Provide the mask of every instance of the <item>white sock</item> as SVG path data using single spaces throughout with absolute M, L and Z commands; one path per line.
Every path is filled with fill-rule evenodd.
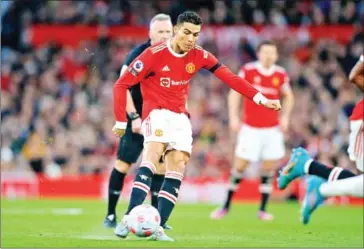
M 305 174 L 309 174 L 309 168 L 311 164 L 314 160 L 312 159 L 310 159 L 305 163 L 304 168 L 304 172 Z
M 331 182 L 327 182 L 321 185 L 320 188 L 320 192 L 323 196 L 327 197 L 336 196 L 343 196 L 347 195 L 357 197 L 364 197 L 364 175 L 359 175 L 352 177 L 338 180 Z

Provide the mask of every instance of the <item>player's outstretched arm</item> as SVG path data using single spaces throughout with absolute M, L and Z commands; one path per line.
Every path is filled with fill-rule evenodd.
M 363 53 L 360 57 L 359 61 L 356 64 L 352 69 L 349 75 L 349 81 L 353 83 L 364 93 L 364 57 Z
M 212 73 L 222 81 L 227 84 L 233 89 L 238 92 L 242 95 L 254 101 L 258 105 L 263 105 L 267 108 L 277 110 L 278 112 L 281 108 L 280 100 L 272 100 L 268 99 L 261 93 L 253 87 L 248 82 L 232 72 L 224 65 L 222 64 Z
M 215 56 L 203 49 L 202 60 L 203 68 L 204 68 L 215 74 L 215 76 L 228 85 L 234 90 L 246 97 L 254 101 L 258 105 L 263 105 L 269 109 L 280 110 L 281 108 L 280 100 L 272 100 L 268 99 L 261 93 L 257 90 L 248 82 L 242 78 L 232 72 L 224 65 L 219 62 L 218 61 Z

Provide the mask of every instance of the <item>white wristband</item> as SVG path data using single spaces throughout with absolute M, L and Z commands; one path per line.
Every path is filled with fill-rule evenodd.
M 363 62 L 364 62 L 364 57 L 363 53 L 360 57 L 360 61 Z
M 262 93 L 258 92 L 253 98 L 253 101 L 258 105 L 264 105 L 266 104 L 268 100 L 267 99 Z
M 121 129 L 126 129 L 127 125 L 127 122 L 122 122 L 116 121 L 115 126 L 114 124 L 114 128 Z

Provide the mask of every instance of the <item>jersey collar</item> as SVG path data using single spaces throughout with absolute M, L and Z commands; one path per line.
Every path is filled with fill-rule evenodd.
M 257 62 L 256 63 L 256 69 L 259 70 L 257 71 L 263 75 L 268 76 L 269 76 L 273 74 L 275 70 L 275 65 L 272 66 L 268 69 L 264 68 L 261 63 Z
M 186 52 L 182 54 L 179 54 L 173 51 L 173 49 L 171 47 L 171 39 L 169 39 L 168 41 L 167 39 L 166 45 L 167 43 L 167 47 L 170 53 L 176 57 L 183 57 L 188 53 Z

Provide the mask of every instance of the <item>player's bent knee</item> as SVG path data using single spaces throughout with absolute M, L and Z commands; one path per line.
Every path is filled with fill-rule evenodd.
M 159 161 L 165 149 L 166 145 L 162 143 L 154 142 L 150 142 L 146 144 L 143 155 L 143 161 L 147 161 L 151 162 L 155 165 L 159 165 Z
M 248 167 L 249 163 L 247 160 L 236 157 L 235 156 L 234 163 L 234 169 L 239 173 L 243 173 L 247 167 Z
M 273 161 L 263 161 L 261 170 L 263 171 L 261 172 L 267 173 L 267 174 L 275 171 L 278 165 L 278 162 L 274 160 L 275 161 L 271 160 Z
M 121 173 L 127 173 L 130 167 L 130 164 L 129 164 L 125 162 L 120 160 L 116 160 L 115 167 L 115 169 Z
M 190 157 L 188 153 L 180 151 L 171 151 L 166 155 L 166 159 L 167 167 L 166 166 L 167 171 L 174 171 L 179 172 L 183 174 L 185 170 L 186 165 Z

